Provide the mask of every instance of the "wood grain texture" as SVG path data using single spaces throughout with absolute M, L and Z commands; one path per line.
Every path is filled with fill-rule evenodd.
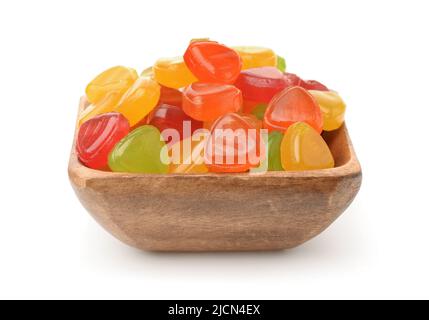
M 187 175 L 171 174 L 167 175 L 115 173 L 99 171 L 85 167 L 78 161 L 73 143 L 68 170 L 71 183 L 82 204 L 103 227 L 121 241 L 143 250 L 160 251 L 246 251 L 287 249 L 298 246 L 321 233 L 348 207 L 360 188 L 362 176 L 360 165 L 355 154 L 345 126 L 333 132 L 323 134 L 336 160 L 336 167 L 332 169 L 301 172 L 271 172 L 260 174 L 191 174 Z M 80 105 L 80 111 L 85 107 L 87 101 L 83 98 Z

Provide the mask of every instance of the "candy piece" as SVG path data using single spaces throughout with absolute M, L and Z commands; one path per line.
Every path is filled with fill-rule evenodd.
M 190 43 L 184 55 L 184 61 L 193 74 L 198 78 L 200 82 L 230 84 L 234 83 L 240 73 L 242 63 L 240 57 L 237 52 L 225 46 L 213 41 L 195 41 Z
M 76 142 L 76 150 L 79 160 L 88 167 L 95 169 L 105 169 L 107 166 L 108 158 L 108 154 L 119 141 L 129 133 L 129 124 L 126 118 L 119 113 L 107 113 L 95 117 L 83 123 L 79 130 Z
M 232 48 L 237 51 L 240 56 L 242 60 L 243 64 L 242 70 L 261 67 L 270 66 L 277 66 L 277 57 L 273 50 L 267 48 L 252 46 L 238 46 Z
M 289 126 L 296 122 L 305 122 L 312 126 L 318 133 L 321 133 L 323 124 L 322 114 L 319 106 L 309 92 L 300 87 L 292 87 L 282 91 L 274 97 L 268 106 L 264 116 L 264 127 L 270 131 L 278 130 L 277 131 L 285 132 Z
M 79 116 L 79 126 L 83 124 L 86 121 L 98 115 L 105 113 L 112 112 L 117 106 L 120 99 L 121 99 L 121 95 L 117 92 L 111 92 L 105 96 L 102 100 L 95 104 L 90 105 L 85 109 L 82 112 Z
M 160 85 L 154 80 L 147 77 L 140 77 L 129 89 L 123 96 L 119 102 L 118 106 L 115 111 L 119 112 L 127 118 L 131 126 L 133 126 L 143 119 L 158 103 L 160 96 Z
M 252 127 L 258 130 L 262 129 L 263 125 L 262 121 L 258 119 L 255 115 L 251 114 L 241 114 L 241 117 L 247 121 L 248 121 L 248 123 L 252 125 Z
M 286 70 L 286 62 L 284 58 L 280 56 L 277 56 L 277 67 L 281 72 L 285 72 Z
M 134 130 L 119 142 L 112 151 L 109 156 L 108 164 L 112 171 L 117 172 L 144 173 L 167 173 L 169 165 L 161 159 L 161 151 L 164 147 L 165 143 L 162 139 L 159 131 L 156 127 L 149 125 L 145 125 Z
M 92 104 L 97 104 L 104 100 L 108 94 L 115 93 L 115 97 L 119 100 L 122 94 L 125 93 L 138 77 L 137 72 L 133 69 L 121 66 L 116 66 L 105 71 L 100 74 L 89 83 L 86 88 L 86 94 L 88 101 Z
M 197 140 L 196 137 L 190 137 L 186 139 L 181 141 L 180 141 L 172 146 L 171 150 L 173 154 L 172 157 L 172 161 L 169 168 L 169 173 L 207 173 L 208 169 L 204 162 L 204 148 L 207 141 L 203 138 Z M 196 141 L 192 140 L 195 139 Z
M 307 90 L 329 91 L 329 89 L 324 85 L 317 81 L 313 80 L 308 80 L 306 81 L 302 79 L 295 74 L 291 73 L 285 73 L 284 76 L 285 80 L 288 84 L 288 88 L 290 86 L 299 86 Z
M 325 169 L 334 167 L 334 159 L 326 143 L 320 135 L 309 125 L 303 122 L 299 122 L 290 126 L 285 134 L 281 143 L 281 162 L 284 170 L 298 171 L 307 170 Z
M 170 88 L 163 86 L 161 86 L 161 92 L 159 100 L 159 104 L 163 103 L 173 105 L 180 107 L 182 106 L 182 92 L 176 89 Z
M 166 142 L 170 142 L 173 137 L 168 138 L 168 134 L 167 131 L 164 135 L 163 131 L 167 129 L 172 129 L 176 130 L 179 134 L 179 139 L 182 140 L 188 138 L 196 130 L 202 128 L 203 124 L 201 121 L 194 120 L 186 114 L 184 112 L 180 107 L 172 105 L 165 104 L 161 104 L 156 108 L 151 116 L 150 124 L 158 128 Z M 184 131 L 184 122 L 187 121 L 187 124 L 185 124 L 189 129 Z M 175 143 L 179 141 L 174 141 Z
M 166 87 L 177 89 L 187 86 L 197 81 L 197 79 L 188 68 L 183 59 L 183 57 L 176 57 L 172 58 L 163 58 L 158 60 L 155 64 L 153 68 L 154 76 L 156 81 L 160 84 Z
M 251 112 L 251 114 L 255 115 L 259 120 L 263 120 L 265 112 L 268 106 L 267 104 L 257 104 L 259 105 L 255 106 Z
M 319 82 L 315 80 L 309 80 L 305 81 L 302 81 L 304 82 L 300 85 L 307 90 L 312 90 L 325 91 L 329 91 L 329 90 L 326 86 Z
M 284 135 L 280 132 L 278 131 L 274 131 L 269 133 L 268 138 L 268 170 L 271 171 L 283 171 L 282 163 L 281 160 L 280 147 L 282 142 L 283 136 Z
M 302 86 L 302 83 L 305 81 L 300 78 L 300 77 L 295 74 L 291 73 L 285 73 L 284 76 L 284 78 L 287 83 L 287 87 L 298 86 Z
M 336 92 L 330 91 L 321 91 L 309 90 L 310 93 L 315 99 L 319 105 L 322 112 L 323 118 L 323 130 L 328 131 L 336 130 L 343 124 L 344 120 L 346 106 L 344 102 L 340 96 Z
M 227 85 L 207 83 L 194 83 L 186 88 L 183 94 L 183 111 L 191 117 L 200 121 L 212 121 L 225 114 L 231 112 L 235 112 L 239 111 L 242 105 L 242 94 L 237 88 L 231 85 Z
M 229 113 L 218 119 L 213 126 L 205 150 L 205 162 L 210 172 L 244 172 L 253 167 L 257 167 L 261 160 L 264 159 L 265 149 L 263 144 L 257 131 L 249 122 L 239 115 L 234 113 Z
M 241 72 L 235 84 L 235 86 L 241 90 L 245 100 L 257 101 L 260 103 L 269 103 L 273 96 L 282 90 L 288 85 L 284 78 L 284 74 L 275 67 L 262 67 L 260 68 L 249 69 Z
M 140 76 L 145 77 L 149 77 L 154 79 L 154 74 L 153 67 L 149 67 L 149 68 L 144 69 L 140 75 Z

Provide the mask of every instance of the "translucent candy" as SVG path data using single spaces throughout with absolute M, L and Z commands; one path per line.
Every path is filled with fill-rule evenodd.
M 315 99 L 319 105 L 322 112 L 323 118 L 323 130 L 328 131 L 336 130 L 343 124 L 345 115 L 346 106 L 344 102 L 340 96 L 336 92 L 330 91 L 318 91 L 310 90 L 309 92 Z
M 290 126 L 285 134 L 281 143 L 281 162 L 284 170 L 295 171 L 311 170 L 333 168 L 334 166 L 334 160 L 329 148 L 319 133 L 306 123 L 302 122 L 298 122 Z
M 197 79 L 192 73 L 184 62 L 183 57 L 176 57 L 172 58 L 167 58 L 159 59 L 155 64 L 153 68 L 154 77 L 157 82 L 162 85 L 166 87 L 178 89 L 189 85 L 197 81 Z

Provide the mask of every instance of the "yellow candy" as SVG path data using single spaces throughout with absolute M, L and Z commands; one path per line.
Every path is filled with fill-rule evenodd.
M 119 92 L 113 92 L 108 94 L 102 100 L 95 104 L 92 104 L 85 109 L 79 116 L 79 126 L 86 121 L 98 115 L 105 113 L 112 112 L 118 104 L 118 103 L 122 96 Z
M 330 91 L 323 91 L 309 90 L 310 94 L 315 98 L 321 109 L 323 116 L 323 130 L 330 131 L 338 129 L 343 123 L 345 114 L 346 106 L 344 102 L 340 96 L 336 92 Z
M 174 58 L 163 58 L 158 60 L 155 64 L 153 68 L 154 75 L 157 82 L 166 87 L 177 89 L 187 86 L 198 80 L 191 72 L 186 65 L 182 57 L 176 57 Z
M 204 148 L 206 141 L 205 139 L 201 138 L 201 140 L 196 141 L 192 141 L 192 137 L 182 140 L 173 145 L 170 151 L 172 154 L 172 161 L 170 165 L 169 172 L 172 173 L 207 173 L 208 169 L 204 162 Z
M 154 76 L 153 67 L 149 67 L 149 68 L 144 69 L 141 74 L 142 77 L 149 77 L 154 79 Z
M 232 48 L 237 51 L 241 58 L 243 63 L 242 70 L 253 68 L 268 66 L 277 66 L 277 56 L 273 50 L 267 48 L 250 46 L 239 46 Z
M 135 81 L 135 82 L 122 97 L 115 111 L 119 112 L 128 119 L 130 126 L 133 126 L 145 117 L 158 103 L 160 96 L 160 86 L 156 81 L 148 77 L 141 77 Z
M 86 88 L 86 95 L 90 103 L 97 104 L 104 100 L 108 94 L 117 93 L 116 98 L 120 97 L 134 82 L 138 77 L 137 73 L 134 69 L 121 66 L 116 66 L 105 71 L 100 74 L 89 83 Z
M 282 140 L 280 149 L 281 157 L 281 163 L 284 170 L 295 171 L 312 170 L 332 168 L 334 167 L 334 160 L 332 155 L 328 146 L 321 136 L 310 126 L 303 122 L 298 122 L 289 127 Z

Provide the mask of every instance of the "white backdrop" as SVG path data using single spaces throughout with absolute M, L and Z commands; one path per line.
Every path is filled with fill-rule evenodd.
M 429 26 L 427 1 L 201 1 L 18 1 L 0 1 L 0 101 L 1 106 L 0 137 L 0 298 L 267 298 L 429 298 L 429 271 L 428 140 L 429 103 L 428 98 L 429 51 L 427 37 Z M 68 182 L 67 167 L 79 97 L 93 76 L 110 66 L 121 64 L 143 70 L 161 56 L 174 56 L 182 53 L 190 38 L 209 37 L 229 45 L 259 45 L 271 47 L 286 58 L 289 70 L 307 78 L 314 78 L 339 91 L 348 104 L 347 123 L 364 173 L 362 189 L 354 203 L 325 233 L 297 249 L 274 253 L 209 254 L 161 254 L 140 252 L 119 243 L 98 226 L 80 205 Z

